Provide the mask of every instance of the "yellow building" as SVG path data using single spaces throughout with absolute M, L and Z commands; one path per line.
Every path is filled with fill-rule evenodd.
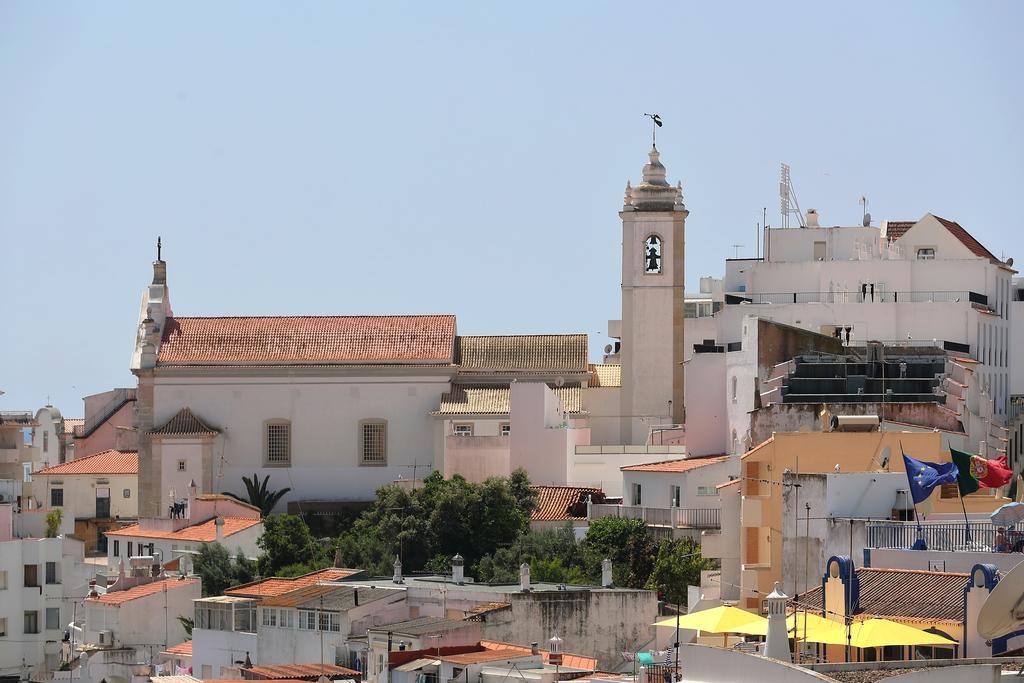
M 775 582 L 781 580 L 783 537 L 783 474 L 788 470 L 794 474 L 896 472 L 905 472 L 900 449 L 916 459 L 935 462 L 947 462 L 951 459 L 940 432 L 873 431 L 869 432 L 807 432 L 777 433 L 741 457 L 742 499 L 740 513 L 740 607 L 753 610 L 760 609 L 761 598 L 771 592 Z M 954 484 L 941 491 L 936 490 L 929 499 L 917 507 L 921 513 L 962 513 Z M 1009 500 L 998 496 L 999 490 L 983 490 L 964 498 L 967 512 L 990 512 Z

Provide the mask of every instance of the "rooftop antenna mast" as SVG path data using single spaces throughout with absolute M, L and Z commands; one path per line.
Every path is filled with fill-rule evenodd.
M 657 129 L 663 126 L 662 120 L 659 114 L 653 113 L 645 113 L 644 116 L 649 117 L 652 121 L 652 147 L 656 148 L 656 133 Z
M 782 227 L 786 228 L 790 227 L 790 215 L 795 215 L 799 226 L 804 227 L 803 217 L 791 180 L 790 171 L 790 167 L 787 163 L 782 163 L 780 169 L 780 183 L 779 187 L 780 205 L 780 211 L 782 218 Z

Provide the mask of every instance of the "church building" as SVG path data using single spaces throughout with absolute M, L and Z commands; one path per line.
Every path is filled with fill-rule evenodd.
M 283 503 L 295 511 L 329 507 L 334 504 L 373 500 L 376 488 L 395 481 L 417 481 L 433 470 L 478 481 L 524 466 L 535 484 L 601 485 L 612 496 L 621 485 L 620 466 L 681 457 L 683 421 L 683 326 L 685 209 L 681 185 L 671 186 L 657 149 L 652 147 L 639 185 L 628 185 L 622 212 L 622 317 L 609 322 L 609 343 L 602 363 L 591 364 L 586 334 L 459 336 L 454 315 L 304 316 L 175 316 L 170 303 L 167 267 L 158 250 L 152 280 L 143 295 L 131 368 L 138 380 L 139 517 L 165 517 L 170 506 L 185 499 L 193 482 L 200 493 L 244 492 L 242 476 L 270 476 L 270 489 L 291 488 Z

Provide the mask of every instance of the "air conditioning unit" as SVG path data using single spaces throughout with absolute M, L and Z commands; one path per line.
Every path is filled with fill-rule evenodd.
M 110 630 L 101 630 L 98 632 L 99 638 L 99 645 L 107 647 L 113 647 L 114 644 L 113 639 L 113 632 Z

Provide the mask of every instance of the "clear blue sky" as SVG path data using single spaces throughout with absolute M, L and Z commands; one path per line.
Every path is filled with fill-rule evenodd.
M 67 417 L 82 415 L 81 395 L 134 383 L 128 367 L 141 291 L 149 279 L 157 234 L 163 237 L 174 311 L 182 315 L 253 314 L 457 313 L 460 333 L 589 332 L 593 355 L 605 344 L 606 319 L 619 317 L 619 211 L 626 179 L 637 180 L 650 142 L 646 111 L 660 112 L 666 122 L 659 143 L 671 180 L 682 179 L 688 208 L 686 281 L 692 290 L 702 274 L 720 275 L 735 242 L 751 255 L 762 206 L 778 221 L 778 164 L 788 161 L 803 208 L 816 207 L 826 225 L 859 223 L 862 193 L 876 219 L 914 219 L 930 211 L 959 221 L 994 252 L 1020 257 L 1020 193 L 1024 183 L 1023 4 L 1018 2 L 698 3 L 342 3 L 338 2 L 48 3 L 7 1 L 0 4 L 0 322 L 0 409 L 37 409 L 49 395 Z

